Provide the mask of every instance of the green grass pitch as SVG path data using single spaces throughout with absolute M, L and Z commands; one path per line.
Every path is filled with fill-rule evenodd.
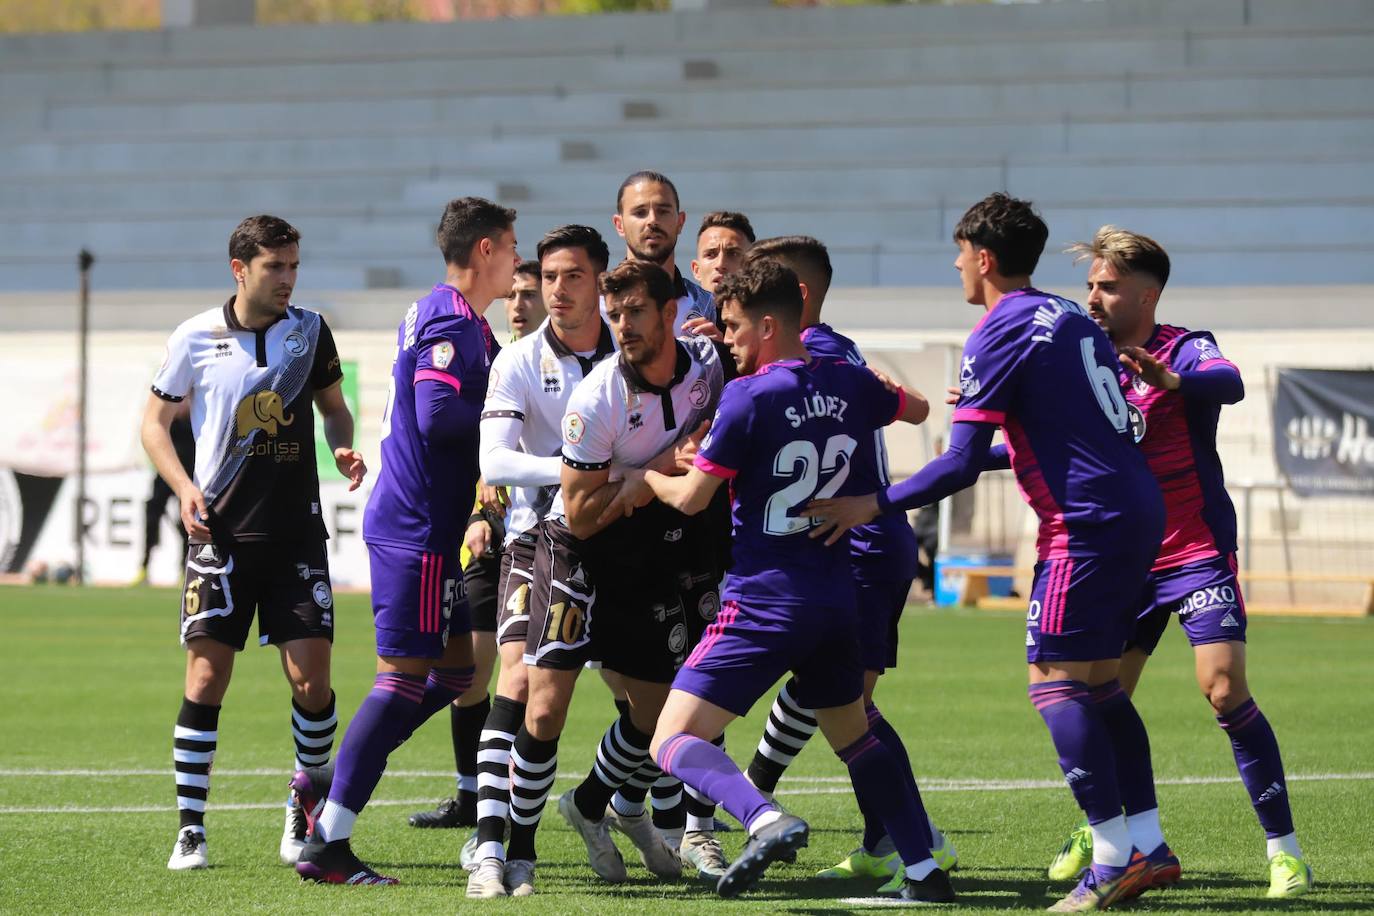
M 853 848 L 861 825 L 840 764 L 818 738 L 802 755 L 781 788 L 781 800 L 812 823 L 811 845 L 793 866 L 775 865 L 755 892 L 727 904 L 697 882 L 657 883 L 630 856 L 631 881 L 613 888 L 591 876 L 580 844 L 550 806 L 541 833 L 537 896 L 526 900 L 468 901 L 456 859 L 465 832 L 411 830 L 404 816 L 452 793 L 448 717 L 438 716 L 397 753 L 356 833 L 355 848 L 365 860 L 402 878 L 398 888 L 305 886 L 275 859 L 290 761 L 289 700 L 275 651 L 251 647 L 240 656 L 224 712 L 208 817 L 211 870 L 173 875 L 164 868 L 176 831 L 169 739 L 181 692 L 183 655 L 176 642 L 176 592 L 145 589 L 83 591 L 49 587 L 0 589 L 4 686 L 0 717 L 0 912 L 116 912 L 425 913 L 519 908 L 538 913 L 841 912 L 867 907 L 875 882 L 823 882 L 808 877 Z M 1374 620 L 1319 621 L 1265 618 L 1250 621 L 1250 682 L 1282 745 L 1299 836 L 1318 879 L 1313 895 L 1290 904 L 1266 901 L 1263 840 L 1224 739 L 1193 681 L 1190 650 L 1173 626 L 1147 672 L 1137 701 L 1151 733 L 1165 831 L 1185 868 L 1181 887 L 1141 898 L 1131 909 L 1149 913 L 1374 911 Z M 911 610 L 902 624 L 902 665 L 881 681 L 877 701 L 906 739 L 930 812 L 957 844 L 962 865 L 953 878 L 962 906 L 982 911 L 1041 910 L 1064 892 L 1044 878 L 1044 868 L 1079 815 L 1057 769 L 1047 732 L 1025 696 L 1021 621 L 1013 615 Z M 342 726 L 373 681 L 370 616 L 363 596 L 339 596 L 334 678 Z M 561 748 L 559 794 L 588 766 L 613 708 L 598 678 L 584 676 Z M 768 701 L 728 732 L 729 749 L 738 761 L 752 754 Z M 738 830 L 724 837 L 727 854 L 738 852 L 743 836 Z

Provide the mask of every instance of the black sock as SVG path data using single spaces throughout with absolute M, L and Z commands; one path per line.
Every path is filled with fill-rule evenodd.
M 461 801 L 469 798 L 475 804 L 477 793 L 477 756 L 481 735 L 492 706 L 490 696 L 484 696 L 480 702 L 468 707 L 450 706 L 451 731 L 458 786 L 457 798 Z

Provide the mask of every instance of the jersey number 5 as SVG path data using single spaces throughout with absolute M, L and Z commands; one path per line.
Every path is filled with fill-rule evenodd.
M 812 499 L 826 499 L 835 495 L 850 474 L 850 459 L 857 445 L 857 441 L 848 435 L 836 434 L 826 441 L 823 455 L 818 454 L 817 446 L 809 440 L 792 440 L 779 450 L 772 465 L 775 477 L 789 478 L 797 475 L 796 479 L 770 497 L 765 508 L 764 530 L 768 534 L 778 536 L 791 535 L 814 527 L 819 523 L 807 517 L 798 517 L 791 514 L 794 509 Z M 822 474 L 831 476 L 817 489 Z
M 1096 360 L 1094 339 L 1091 335 L 1081 338 L 1080 347 L 1084 367 L 1095 396 L 1102 410 L 1118 433 L 1125 432 L 1129 424 L 1127 407 L 1121 392 L 1116 373 L 1112 369 L 1102 365 Z

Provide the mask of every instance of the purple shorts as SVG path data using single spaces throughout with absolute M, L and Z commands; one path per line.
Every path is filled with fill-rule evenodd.
M 1153 558 L 1142 553 L 1063 558 L 1037 563 L 1026 619 L 1026 656 L 1028 662 L 1089 661 L 1119 658 L 1132 631 Z
M 808 709 L 824 709 L 847 705 L 862 695 L 864 667 L 861 660 L 855 614 L 851 609 L 825 606 L 782 607 L 744 604 L 728 599 L 672 682 L 672 688 L 690 693 L 743 717 L 758 698 L 771 691 L 779 679 L 790 671 L 797 677 L 796 701 Z
M 866 580 L 856 576 L 855 585 L 859 624 L 859 639 L 863 666 L 866 671 L 882 672 L 897 665 L 898 639 L 898 627 L 913 580 Z
M 368 543 L 377 652 L 379 656 L 430 658 L 441 658 L 451 634 L 468 634 L 472 628 L 464 588 L 464 581 L 457 550 L 444 554 L 427 552 L 420 549 Z
M 1171 616 L 1177 614 L 1191 645 L 1195 646 L 1228 641 L 1245 641 L 1247 624 L 1245 605 L 1237 575 L 1237 564 L 1235 553 L 1151 573 L 1135 630 L 1126 648 L 1137 648 L 1150 655 L 1158 644 Z

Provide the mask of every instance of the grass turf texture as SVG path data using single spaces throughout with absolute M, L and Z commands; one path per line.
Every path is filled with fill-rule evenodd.
M 0 589 L 5 685 L 0 724 L 0 912 L 425 912 L 514 907 L 536 912 L 833 912 L 863 908 L 877 881 L 822 882 L 809 877 L 854 848 L 861 825 L 840 764 L 817 736 L 780 787 L 780 799 L 812 824 L 811 845 L 793 866 L 774 865 L 757 890 L 726 904 L 701 883 L 655 883 L 622 839 L 632 879 L 615 888 L 597 881 L 586 865 L 583 847 L 554 810 L 554 798 L 576 780 L 559 779 L 541 831 L 537 897 L 526 900 L 467 901 L 456 852 L 467 831 L 419 831 L 406 826 L 405 816 L 453 792 L 448 717 L 440 714 L 394 755 L 375 801 L 359 821 L 354 847 L 364 860 L 404 882 L 388 889 L 306 886 L 276 861 L 291 744 L 288 694 L 275 651 L 250 647 L 240 655 L 223 714 L 208 816 L 211 870 L 176 874 L 164 868 L 176 831 L 169 740 L 181 693 L 184 658 L 176 643 L 176 592 L 147 589 L 81 591 L 48 587 Z M 1191 653 L 1178 627 L 1171 627 L 1146 674 L 1138 704 L 1151 732 L 1164 828 L 1185 869 L 1181 887 L 1141 898 L 1131 909 L 1150 913 L 1374 911 L 1374 744 L 1369 697 L 1374 694 L 1374 621 L 1251 620 L 1251 684 L 1281 741 L 1301 841 L 1318 879 L 1314 894 L 1292 903 L 1266 901 L 1263 838 L 1236 774 L 1229 747 L 1193 683 Z M 953 878 L 962 906 L 995 913 L 1042 909 L 1067 890 L 1046 880 L 1043 870 L 1079 816 L 1061 779 L 1046 730 L 1025 697 L 1021 621 L 1013 615 L 911 610 L 902 623 L 902 665 L 879 684 L 878 703 L 905 738 L 931 814 L 956 842 L 963 865 Z M 370 617 L 364 597 L 340 595 L 334 673 L 341 729 L 373 681 Z M 560 773 L 583 773 L 614 710 L 597 676 L 583 677 L 561 748 Z M 733 757 L 749 760 L 771 697 L 727 733 Z M 727 855 L 737 853 L 744 839 L 738 830 L 723 837 Z M 996 780 L 1041 782 L 1035 787 L 995 788 Z

